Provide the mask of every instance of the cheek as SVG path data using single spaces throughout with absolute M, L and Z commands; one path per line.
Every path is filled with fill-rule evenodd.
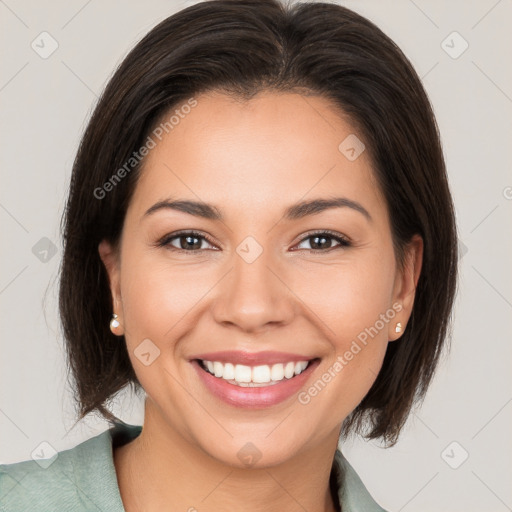
M 283 300 L 298 301 L 296 311 L 299 311 L 321 330 L 337 351 L 342 351 L 348 340 L 374 325 L 380 314 L 388 310 L 393 282 L 393 259 L 375 251 L 369 250 L 348 255 L 341 263 L 323 260 L 284 266 L 279 269 L 282 279 L 293 292 L 292 296 L 283 289 Z M 187 322 L 187 316 L 192 317 L 195 309 L 202 310 L 208 301 L 208 294 L 224 273 L 224 269 L 192 256 L 185 256 L 179 260 L 166 257 L 164 250 L 148 249 L 128 243 L 123 251 L 121 287 L 123 302 L 124 324 L 127 334 L 133 333 L 138 338 L 173 339 L 172 329 L 180 322 L 175 332 L 181 331 Z
M 174 326 L 183 321 L 191 310 L 205 292 L 196 273 L 190 270 L 180 271 L 180 266 L 173 266 L 160 259 L 140 257 L 142 258 L 129 258 L 123 270 L 126 277 L 122 282 L 123 310 L 125 317 L 125 325 L 127 332 L 135 337 L 148 337 L 155 340 L 172 339 Z
M 295 280 L 293 286 L 300 298 L 304 297 L 308 307 L 318 318 L 318 324 L 337 352 L 345 350 L 348 343 L 373 326 L 391 307 L 390 300 L 392 296 L 394 280 L 394 257 L 384 252 L 368 251 L 365 255 L 355 254 L 344 260 L 343 264 L 329 265 L 319 264 L 305 272 Z M 387 341 L 388 322 L 385 327 L 378 321 L 378 331 Z
M 296 323 L 305 321 L 310 324 L 307 330 L 311 336 L 324 340 L 325 354 L 330 351 L 334 357 L 357 351 L 354 341 L 362 348 L 353 358 L 344 373 L 354 373 L 354 380 L 358 381 L 360 373 L 371 375 L 368 368 L 377 372 L 387 344 L 388 324 L 377 323 L 381 315 L 389 309 L 394 275 L 394 259 L 390 253 L 369 248 L 348 253 L 341 261 L 326 260 L 282 266 L 278 271 L 282 279 L 293 293 L 289 293 L 284 286 L 282 290 L 283 300 L 295 301 Z M 156 344 L 167 360 L 166 364 L 174 364 L 170 359 L 178 357 L 179 341 L 183 334 L 193 330 L 201 315 L 207 314 L 209 298 L 223 292 L 219 280 L 226 270 L 194 256 L 183 256 L 181 260 L 167 257 L 164 249 L 150 249 L 128 241 L 123 248 L 121 287 L 125 334 L 132 353 L 142 341 L 148 338 Z M 216 286 L 214 293 L 207 295 Z
M 308 305 L 320 320 L 318 324 L 330 345 L 331 355 L 325 359 L 316 381 L 311 388 L 305 390 L 301 403 L 315 402 L 314 406 L 324 411 L 340 411 L 336 418 L 344 417 L 357 406 L 364 397 L 375 380 L 381 367 L 388 344 L 388 335 L 390 326 L 394 325 L 395 310 L 390 302 L 394 280 L 394 257 L 381 252 L 381 255 L 365 259 L 354 260 L 345 266 L 323 271 L 324 275 L 315 274 L 316 286 L 310 281 L 304 282 L 302 294 L 309 290 L 316 290 L 315 294 L 309 295 Z

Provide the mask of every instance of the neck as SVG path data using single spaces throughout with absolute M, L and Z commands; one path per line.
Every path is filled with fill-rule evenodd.
M 212 457 L 198 446 L 185 439 L 152 411 L 146 400 L 146 411 L 143 429 L 139 436 L 129 443 L 114 450 L 114 460 L 120 492 L 126 512 L 166 510 L 172 503 L 172 509 L 193 512 L 204 510 L 231 510 L 242 509 L 249 512 L 293 510 L 313 512 L 336 512 L 335 503 L 337 499 L 331 495 L 329 481 L 337 439 L 312 448 L 281 464 L 266 468 L 239 468 L 224 464 Z

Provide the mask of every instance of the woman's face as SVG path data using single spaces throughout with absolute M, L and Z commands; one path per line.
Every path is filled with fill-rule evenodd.
M 323 98 L 265 92 L 247 102 L 238 102 L 220 94 L 209 93 L 196 97 L 197 104 L 173 126 L 149 152 L 126 215 L 118 254 L 104 241 L 98 249 L 110 275 L 115 311 L 119 316 L 118 334 L 124 334 L 133 367 L 146 393 L 152 419 L 215 459 L 231 464 L 275 465 L 327 442 L 334 449 L 342 422 L 366 395 L 381 368 L 388 342 L 401 336 L 394 331 L 397 321 L 406 329 L 421 261 L 421 241 L 415 245 L 404 271 L 397 270 L 386 204 L 373 176 L 368 152 L 357 145 L 357 133 Z M 302 203 L 343 198 L 337 207 L 296 208 Z M 170 201 L 206 203 L 211 206 L 172 207 Z M 311 362 L 302 373 L 292 377 L 299 361 Z M 246 379 L 261 381 L 257 387 L 242 385 Z

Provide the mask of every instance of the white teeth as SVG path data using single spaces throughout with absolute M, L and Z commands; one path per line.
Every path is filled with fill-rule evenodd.
M 252 369 L 252 381 L 256 383 L 261 383 L 270 382 L 271 378 L 271 368 L 267 365 L 260 365 L 262 366 L 257 366 Z
M 291 362 L 288 362 L 284 368 L 284 376 L 287 378 L 292 378 L 294 375 L 295 367 L 295 363 Z
M 245 387 L 257 387 L 263 385 L 271 385 L 283 380 L 284 378 L 289 379 L 301 373 L 307 368 L 309 361 L 305 361 L 282 363 L 275 364 L 271 366 L 267 365 L 261 365 L 252 367 L 245 365 L 227 363 L 223 363 L 216 361 L 210 361 L 202 360 L 203 366 L 214 376 L 228 381 L 233 384 L 239 385 Z
M 224 366 L 222 376 L 227 380 L 234 379 L 235 377 L 235 369 L 234 365 L 230 363 L 226 363 Z
M 283 364 L 276 364 L 272 366 L 271 371 L 271 380 L 275 381 L 279 381 L 283 379 L 285 374 L 284 373 L 284 368 Z
M 305 365 L 302 364 L 302 362 L 297 362 L 295 365 L 295 374 L 297 375 L 301 373 L 306 368 L 307 364 Z
M 238 382 L 251 382 L 251 367 L 243 365 L 236 365 L 234 369 L 234 373 L 235 373 L 234 379 Z M 222 363 L 217 363 L 220 364 Z
M 213 365 L 214 375 L 217 377 L 221 377 L 223 374 L 223 365 L 219 362 L 214 362 Z

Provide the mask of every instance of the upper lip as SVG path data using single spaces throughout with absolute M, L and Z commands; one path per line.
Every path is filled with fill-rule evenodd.
M 310 356 L 298 354 L 272 351 L 251 352 L 243 351 L 219 351 L 199 354 L 189 358 L 192 360 L 197 359 L 215 362 L 239 364 L 251 366 L 262 365 L 268 365 L 291 362 L 305 361 L 309 361 L 316 358 Z

